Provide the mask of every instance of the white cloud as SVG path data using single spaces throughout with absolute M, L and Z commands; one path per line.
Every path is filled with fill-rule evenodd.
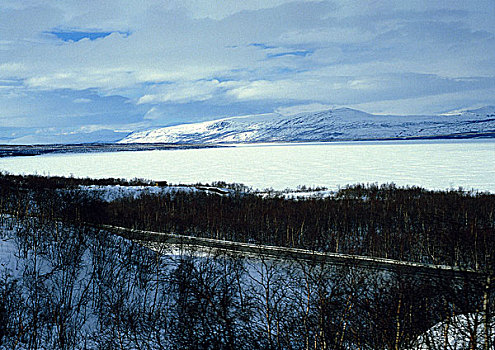
M 248 82 L 227 92 L 227 94 L 235 97 L 240 100 L 272 99 L 283 99 L 285 98 L 290 99 L 296 97 L 295 94 L 304 99 L 305 93 L 299 89 L 303 87 L 300 82 L 289 80 L 270 81 L 266 80 L 255 80 L 257 81 Z
M 14 62 L 8 62 L 6 63 L 0 64 L 0 74 L 5 77 L 13 73 L 17 73 L 22 71 L 25 70 L 25 66 L 23 64 Z
M 326 43 L 332 43 L 353 44 L 366 42 L 375 38 L 378 34 L 367 29 L 352 27 L 342 27 L 321 28 L 317 28 L 305 31 L 300 30 L 283 33 L 280 38 L 281 41 L 288 44 L 300 44 L 300 42 L 317 44 Z
M 175 102 L 179 103 L 183 102 L 200 101 L 204 101 L 212 98 L 218 90 L 225 86 L 228 86 L 228 83 L 225 84 L 215 80 L 208 80 L 180 83 L 161 86 L 158 93 L 148 94 L 144 95 L 138 100 L 137 104 L 167 102 Z
M 195 18 L 210 18 L 219 20 L 242 11 L 253 11 L 275 7 L 287 3 L 293 2 L 295 0 L 246 0 L 242 1 L 234 0 L 215 1 L 193 0 L 184 0 L 179 3 Z
M 101 70 L 87 69 L 89 70 L 71 71 L 73 72 L 63 73 L 59 72 L 46 75 L 38 75 L 25 79 L 26 86 L 30 88 L 37 88 L 46 90 L 61 89 L 67 89 L 82 90 L 92 88 L 98 88 L 108 90 L 128 87 L 137 83 L 136 79 L 134 75 L 122 70 L 111 69 L 105 70 Z
M 348 82 L 348 86 L 350 89 L 357 90 L 369 90 L 376 89 L 380 87 L 380 83 L 379 82 L 374 80 L 375 79 L 354 79 L 356 80 L 351 80 Z
M 299 113 L 314 112 L 341 107 L 341 106 L 326 104 L 317 103 L 314 103 L 310 104 L 296 105 L 285 107 L 280 107 L 275 110 L 275 112 L 285 116 L 294 115 Z
M 155 107 L 151 107 L 146 113 L 144 117 L 145 120 L 155 120 L 159 119 L 163 117 L 163 115 L 159 110 L 159 109 Z
M 404 114 L 427 114 L 442 113 L 456 109 L 474 109 L 492 104 L 495 93 L 495 88 L 486 89 L 462 92 L 453 92 L 426 96 L 368 102 L 364 103 L 350 104 L 348 106 L 354 108 L 363 110 L 371 113 L 382 114 L 394 114 L 399 115 Z M 458 106 L 453 109 L 452 106 Z
M 92 102 L 92 100 L 87 98 L 77 98 L 72 101 L 75 103 L 88 103 Z
M 79 106 L 76 115 L 86 115 L 90 125 L 101 123 L 98 118 L 119 118 L 133 124 L 137 119 L 164 122 L 187 105 L 192 115 L 208 106 L 225 116 L 234 103 L 238 114 L 240 106 L 263 105 L 266 112 L 288 105 L 352 105 L 397 109 L 391 101 L 414 101 L 421 107 L 405 102 L 403 111 L 428 109 L 428 100 L 443 96 L 441 105 L 470 103 L 480 93 L 485 96 L 495 76 L 495 35 L 492 0 L 456 1 L 419 1 L 399 2 L 386 0 L 377 2 L 257 0 L 215 2 L 199 0 L 145 0 L 138 2 L 106 0 L 92 2 L 31 0 L 23 1 L 3 0 L 0 5 L 0 77 L 1 83 L 0 116 L 8 125 L 35 124 L 60 125 L 62 118 L 50 118 L 50 115 L 71 115 L 74 104 Z M 86 32 L 113 32 L 108 36 L 95 40 L 84 39 L 74 42 L 65 42 L 49 32 L 70 30 Z M 111 114 L 116 102 L 107 96 L 122 96 L 129 111 Z M 71 91 L 71 105 L 65 100 L 61 90 Z M 98 105 L 97 112 L 92 111 L 95 102 L 108 105 Z M 152 112 L 148 104 L 161 107 Z M 485 101 L 495 104 L 494 100 L 487 97 Z

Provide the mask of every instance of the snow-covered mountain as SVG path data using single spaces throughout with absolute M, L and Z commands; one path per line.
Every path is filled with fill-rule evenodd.
M 160 128 L 132 133 L 118 142 L 125 143 L 229 143 L 252 142 L 353 140 L 383 139 L 421 137 L 456 137 L 495 136 L 495 107 L 485 107 L 481 109 L 428 116 L 416 116 L 375 115 L 348 108 L 342 108 L 309 113 L 303 113 L 287 116 L 274 113 L 269 114 L 227 118 L 218 120 Z

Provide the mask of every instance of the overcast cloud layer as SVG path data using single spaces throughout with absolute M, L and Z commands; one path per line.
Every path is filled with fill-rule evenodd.
M 221 1 L 189 0 L 172 1 L 144 0 L 139 1 L 95 0 L 84 1 L 2 0 L 0 4 L 0 142 L 78 142 L 93 139 L 113 140 L 138 129 L 238 115 L 282 111 L 321 109 L 331 106 L 347 106 L 375 113 L 400 114 L 423 114 L 495 104 L 495 0 L 454 1 L 342 1 L 227 0 Z

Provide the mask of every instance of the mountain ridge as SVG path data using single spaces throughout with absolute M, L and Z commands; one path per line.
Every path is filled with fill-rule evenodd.
M 288 115 L 283 115 L 278 113 L 224 118 L 205 122 L 164 127 L 143 131 L 133 132 L 118 142 L 121 143 L 239 143 L 262 142 L 305 142 L 348 140 L 370 140 L 416 138 L 461 137 L 495 137 L 495 106 L 486 106 L 479 109 L 432 115 L 384 115 L 372 114 L 346 107 L 315 112 L 305 112 Z

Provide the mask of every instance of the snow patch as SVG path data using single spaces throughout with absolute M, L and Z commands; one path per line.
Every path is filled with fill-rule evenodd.
M 423 334 L 418 337 L 411 349 L 421 350 L 438 349 L 484 349 L 485 335 L 485 327 L 484 318 L 481 313 L 466 314 L 458 315 L 446 321 L 439 322 Z M 493 331 L 495 328 L 495 321 L 489 322 L 489 338 L 493 337 Z M 475 344 L 472 340 L 476 340 Z
M 168 186 L 164 187 L 158 186 L 132 186 L 110 185 L 105 186 L 91 185 L 89 186 L 80 186 L 79 189 L 86 191 L 90 191 L 99 195 L 102 200 L 109 202 L 117 200 L 126 197 L 137 198 L 143 195 L 157 195 L 169 193 L 175 193 L 179 191 L 186 192 L 193 192 L 198 190 L 194 187 L 182 186 Z

